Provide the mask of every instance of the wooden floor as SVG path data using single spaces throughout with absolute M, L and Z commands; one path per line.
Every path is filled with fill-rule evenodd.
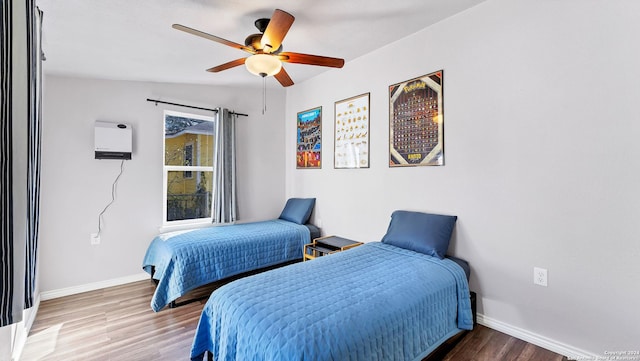
M 166 308 L 155 314 L 149 304 L 155 286 L 150 280 L 128 284 L 42 302 L 20 361 L 51 360 L 88 360 L 165 361 L 188 360 L 191 344 L 200 313 L 206 300 L 189 303 L 173 309 Z M 538 360 L 542 361 L 567 360 L 559 355 L 482 326 L 478 326 L 466 334 L 454 348 L 443 356 L 443 360 Z M 196 297 L 209 293 L 218 285 L 199 290 L 190 296 Z

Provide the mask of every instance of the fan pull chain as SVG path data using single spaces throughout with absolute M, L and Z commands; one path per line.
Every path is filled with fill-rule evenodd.
M 266 102 L 266 77 L 263 77 L 263 105 L 262 114 L 264 115 L 267 109 Z

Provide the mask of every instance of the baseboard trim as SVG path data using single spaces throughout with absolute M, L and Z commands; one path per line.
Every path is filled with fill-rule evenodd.
M 594 360 L 599 359 L 597 355 L 591 353 L 543 336 L 529 331 L 486 316 L 482 314 L 477 314 L 477 322 L 482 325 L 538 346 L 567 357 L 571 360 L 576 360 L 585 359 Z
M 40 299 L 43 301 L 86 292 L 125 284 L 150 279 L 149 274 L 143 272 L 138 274 L 102 281 L 55 290 L 47 291 L 40 292 Z

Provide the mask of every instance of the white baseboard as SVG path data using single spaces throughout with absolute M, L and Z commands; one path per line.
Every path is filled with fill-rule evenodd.
M 567 357 L 571 360 L 597 360 L 599 356 L 560 342 L 532 332 L 516 327 L 495 319 L 485 316 L 482 314 L 477 314 L 477 322 L 482 325 L 538 346 Z
M 150 279 L 149 273 L 142 273 L 118 278 L 76 286 L 55 290 L 40 292 L 40 299 L 43 301 L 76 294 L 120 285 Z

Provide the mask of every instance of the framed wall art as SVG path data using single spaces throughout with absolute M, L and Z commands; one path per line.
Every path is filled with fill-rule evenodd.
M 369 137 L 370 93 L 366 93 L 357 96 L 339 101 L 335 103 L 335 121 L 334 162 L 334 168 L 369 168 Z
M 443 69 L 435 72 L 397 84 L 391 85 L 389 89 L 390 148 L 389 167 L 416 166 L 439 166 L 444 165 L 444 147 L 443 88 Z
M 321 168 L 322 136 L 322 107 L 319 107 L 297 113 L 297 132 L 296 163 L 298 169 L 314 168 L 318 169 Z

